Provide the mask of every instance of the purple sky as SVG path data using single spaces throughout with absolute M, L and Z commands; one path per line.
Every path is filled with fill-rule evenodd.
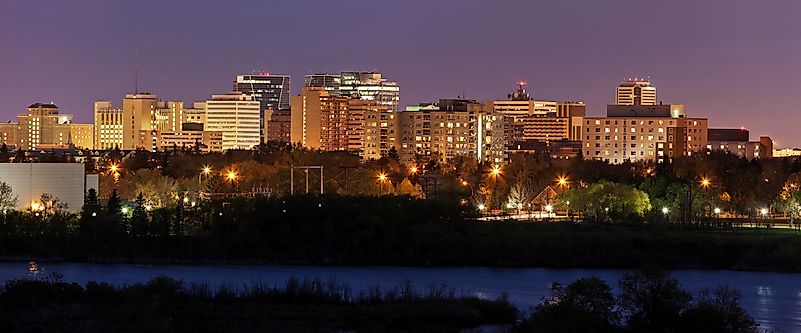
M 401 105 L 406 105 L 466 93 L 467 97 L 482 100 L 505 97 L 517 80 L 526 80 L 534 98 L 558 100 L 577 99 L 588 102 L 590 115 L 603 115 L 606 105 L 614 101 L 614 87 L 625 77 L 649 76 L 658 89 L 659 99 L 667 103 L 683 103 L 689 116 L 709 117 L 712 127 L 748 127 L 754 140 L 758 135 L 771 135 L 779 146 L 801 146 L 800 114 L 797 99 L 801 93 L 801 1 L 720 0 L 716 1 L 680 0 L 665 1 L 571 0 L 549 1 L 475 0 L 218 1 L 87 1 L 0 1 L 0 119 L 5 123 L 34 101 L 54 101 L 66 113 L 73 113 L 78 122 L 91 122 L 92 101 L 105 98 L 119 105 L 124 94 L 133 90 L 136 48 L 140 53 L 140 90 L 152 91 L 164 99 L 191 101 L 228 91 L 235 75 L 260 69 L 293 75 L 293 94 L 298 92 L 304 75 L 313 71 L 378 70 L 401 85 Z

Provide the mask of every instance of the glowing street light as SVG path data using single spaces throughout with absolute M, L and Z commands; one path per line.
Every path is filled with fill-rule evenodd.
M 501 169 L 499 165 L 494 165 L 491 174 L 496 177 L 501 174 Z
M 568 178 L 564 176 L 559 176 L 557 180 L 558 185 L 562 187 L 564 187 L 568 185 Z
M 766 216 L 768 213 L 768 209 L 766 208 L 761 208 L 760 210 L 760 214 L 764 216 Z
M 232 182 L 236 180 L 238 175 L 237 174 L 235 170 L 229 170 L 227 173 L 227 179 Z
M 382 182 L 386 181 L 387 177 L 385 173 L 379 173 L 378 175 L 378 179 L 381 183 Z
M 480 204 L 476 207 L 481 211 L 483 211 L 485 208 L 484 204 Z
M 210 166 L 204 166 L 202 169 L 202 173 L 205 175 L 209 175 L 212 170 Z
M 110 171 L 113 173 L 118 173 L 119 169 L 119 167 L 116 163 L 112 163 L 109 167 Z
M 701 186 L 705 188 L 708 188 L 711 184 L 711 180 L 709 178 L 705 177 L 703 177 L 700 182 Z
M 551 213 L 553 210 L 553 206 L 551 204 L 547 204 L 545 207 L 545 210 L 549 213 Z
M 461 182 L 462 186 L 467 186 L 468 184 L 469 183 L 465 180 L 464 180 Z
M 715 209 L 714 207 L 714 212 L 717 216 L 718 215 L 721 213 L 721 209 L 716 207 Z
M 129 210 L 128 209 L 127 207 L 123 207 L 122 206 L 121 211 L 123 214 L 127 214 Z
M 661 210 L 664 215 L 667 215 L 669 213 L 669 209 L 667 207 L 663 207 Z
M 414 175 L 418 172 L 418 168 L 416 166 L 412 166 L 410 169 L 410 174 Z

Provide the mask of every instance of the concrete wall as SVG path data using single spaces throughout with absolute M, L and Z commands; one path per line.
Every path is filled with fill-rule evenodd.
M 43 193 L 48 193 L 67 205 L 69 211 L 80 211 L 84 201 L 84 196 L 87 183 L 83 163 L 0 163 L 0 180 L 9 184 L 14 192 L 18 196 L 17 209 L 29 209 L 32 203 L 37 201 Z M 90 187 L 97 188 L 97 176 L 90 178 Z

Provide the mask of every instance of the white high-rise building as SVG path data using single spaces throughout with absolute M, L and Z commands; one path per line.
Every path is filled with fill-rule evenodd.
M 651 82 L 637 79 L 630 79 L 621 83 L 616 89 L 616 98 L 615 105 L 657 105 L 657 96 L 656 87 L 651 86 Z
M 211 100 L 207 100 L 205 104 L 206 108 L 206 118 L 205 131 L 215 131 L 223 133 L 223 149 L 251 149 L 261 143 L 260 134 L 260 102 L 254 99 L 251 95 L 240 93 L 231 93 L 222 95 L 213 95 Z

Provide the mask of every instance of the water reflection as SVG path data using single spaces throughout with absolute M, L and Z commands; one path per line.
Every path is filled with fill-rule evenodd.
M 569 283 L 581 277 L 598 276 L 615 288 L 624 271 L 620 270 L 588 269 L 565 269 L 561 270 L 532 268 L 526 269 L 468 267 L 456 268 L 370 267 L 320 266 L 250 266 L 228 265 L 141 265 L 113 264 L 39 263 L 37 272 L 30 272 L 26 263 L 0 263 L 0 277 L 3 281 L 20 278 L 45 278 L 54 272 L 61 274 L 64 281 L 82 283 L 92 280 L 121 285 L 147 281 L 155 275 L 164 275 L 182 279 L 188 283 L 208 283 L 212 288 L 225 284 L 236 287 L 258 282 L 269 284 L 281 284 L 290 277 L 334 279 L 340 282 L 346 282 L 357 292 L 375 286 L 386 288 L 394 287 L 407 280 L 418 288 L 445 283 L 459 295 L 472 295 L 491 299 L 507 294 L 510 301 L 522 310 L 529 309 L 547 295 L 554 282 L 564 284 Z M 801 274 L 758 272 L 681 270 L 673 272 L 685 289 L 696 292 L 726 284 L 740 291 L 742 296 L 741 303 L 746 310 L 760 324 L 760 328 L 781 332 L 801 332 L 801 284 L 797 283 Z

